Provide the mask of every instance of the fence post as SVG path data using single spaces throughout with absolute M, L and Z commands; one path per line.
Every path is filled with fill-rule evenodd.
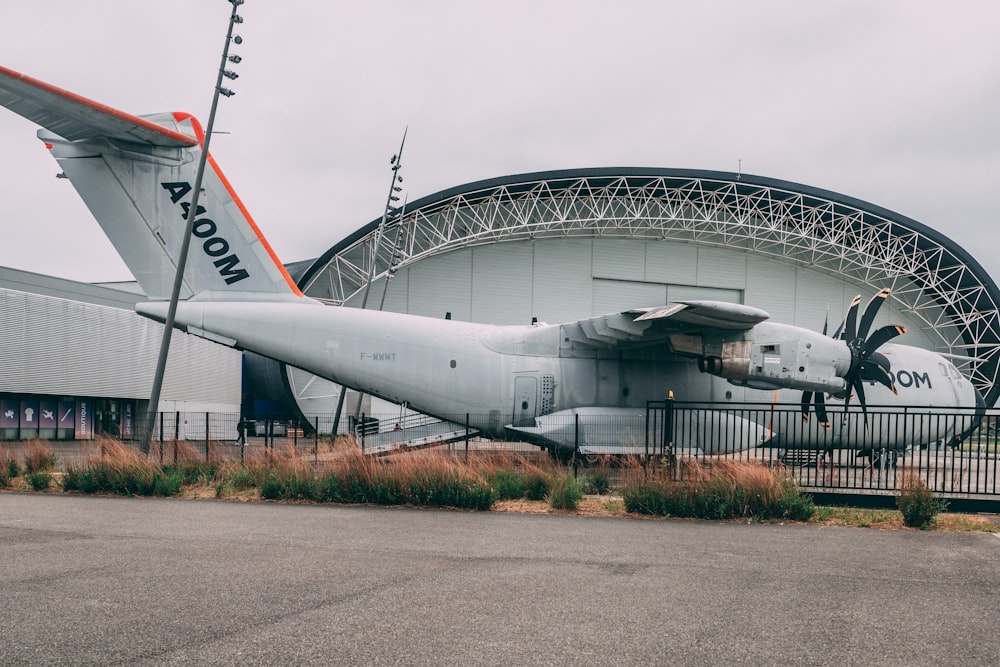
M 178 460 L 178 456 L 180 428 L 180 415 L 179 411 L 175 411 L 175 417 L 174 440 L 173 442 L 174 446 L 174 464 L 176 465 Z
M 163 463 L 163 459 L 164 451 L 163 453 L 164 443 L 164 431 L 163 412 L 158 412 L 159 420 L 159 439 L 160 459 L 160 463 L 161 467 Z
M 574 416 L 574 443 L 573 464 L 572 462 L 574 480 L 578 477 L 578 466 L 579 444 L 579 413 L 575 413 Z
M 673 391 L 669 389 L 667 398 L 665 402 L 664 427 L 662 454 L 666 459 L 669 469 L 673 470 L 673 437 L 674 415 L 674 405 L 675 401 Z
M 209 414 L 207 411 L 205 414 L 205 441 L 206 463 L 209 463 L 210 456 L 209 453 L 209 433 L 210 431 Z
M 314 444 L 315 460 L 318 464 L 318 424 L 319 418 L 317 415 L 315 418 L 314 439 Z
M 465 457 L 466 463 L 468 458 L 469 445 L 470 435 L 470 416 L 468 412 L 465 415 L 465 432 Z
M 365 444 L 366 430 L 365 426 L 366 422 L 366 414 L 362 412 L 361 417 L 360 426 L 361 444 L 361 448 L 363 454 L 365 450 Z M 358 425 L 355 426 L 358 428 Z

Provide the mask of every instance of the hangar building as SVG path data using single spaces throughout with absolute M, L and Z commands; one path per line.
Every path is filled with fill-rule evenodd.
M 903 324 L 909 332 L 899 341 L 968 359 L 957 365 L 973 380 L 991 406 L 999 396 L 1000 290 L 976 260 L 944 235 L 912 219 L 844 195 L 794 183 L 744 174 L 683 169 L 601 168 L 522 174 L 462 185 L 419 199 L 384 223 L 376 219 L 328 250 L 297 276 L 302 292 L 331 304 L 358 307 L 364 300 L 369 275 L 373 277 L 366 307 L 406 313 L 496 324 L 559 323 L 630 308 L 655 306 L 687 299 L 712 299 L 752 305 L 768 311 L 774 320 L 820 331 L 827 320 L 832 332 L 857 293 L 866 300 L 885 286 L 894 291 L 875 324 Z M 329 419 L 337 387 L 296 369 L 283 371 L 296 406 L 311 418 Z
M 559 323 L 616 311 L 690 299 L 713 299 L 747 304 L 767 310 L 775 321 L 821 330 L 827 320 L 832 331 L 857 293 L 867 298 L 888 286 L 893 291 L 876 324 L 895 323 L 909 328 L 902 342 L 965 358 L 959 365 L 993 406 L 1000 395 L 1000 291 L 979 263 L 946 236 L 914 220 L 857 199 L 800 184 L 744 174 L 678 169 L 600 168 L 513 175 L 459 186 L 422 198 L 383 220 L 373 220 L 313 260 L 287 266 L 304 293 L 332 305 L 369 308 L 495 324 Z M 21 412 L 41 401 L 91 399 L 100 420 L 109 411 L 137 410 L 148 396 L 161 327 L 130 312 L 140 295 L 0 269 L 0 399 Z M 163 409 L 238 411 L 240 403 L 240 353 L 177 333 L 165 384 Z M 253 355 L 245 356 L 243 382 L 250 392 L 276 406 L 285 404 L 325 431 L 331 426 L 340 389 L 331 382 Z M 0 423 L 0 438 L 13 434 Z
M 162 325 L 135 314 L 134 306 L 144 295 L 128 289 L 129 285 L 107 286 L 86 284 L 0 267 L 0 440 L 86 440 L 103 434 L 129 439 L 137 435 L 138 419 L 146 411 L 162 336 Z M 161 394 L 160 410 L 172 416 L 166 426 L 172 436 L 176 423 L 181 437 L 198 437 L 205 429 L 205 413 L 239 413 L 241 396 L 241 353 L 192 336 L 174 334 Z

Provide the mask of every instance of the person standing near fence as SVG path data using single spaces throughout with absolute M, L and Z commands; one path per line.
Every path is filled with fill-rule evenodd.
M 247 423 L 245 419 L 241 417 L 237 425 L 237 434 L 236 445 L 246 445 L 246 435 Z

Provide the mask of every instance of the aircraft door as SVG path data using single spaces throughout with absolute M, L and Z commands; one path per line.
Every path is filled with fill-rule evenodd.
M 536 413 L 537 393 L 537 379 L 533 376 L 520 375 L 515 377 L 514 390 L 514 404 L 512 420 L 512 426 L 533 426 Z

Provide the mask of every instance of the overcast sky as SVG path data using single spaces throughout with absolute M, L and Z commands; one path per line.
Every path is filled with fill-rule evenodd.
M 312 258 L 381 213 L 390 176 L 388 161 L 408 125 L 403 172 L 410 200 L 475 180 L 548 169 L 630 166 L 717 169 L 777 178 L 844 193 L 912 217 L 958 242 L 1000 280 L 996 203 L 1000 188 L 1000 2 L 970 1 L 771 1 L 507 0 L 500 2 L 246 0 L 243 15 L 236 95 L 220 102 L 212 152 L 283 262 Z M 9 2 L 0 13 L 0 64 L 130 113 L 191 112 L 206 122 L 231 7 L 227 0 Z M 59 168 L 35 136 L 36 126 L 0 107 L 0 265 L 90 282 L 132 278 L 68 181 L 54 178 Z

